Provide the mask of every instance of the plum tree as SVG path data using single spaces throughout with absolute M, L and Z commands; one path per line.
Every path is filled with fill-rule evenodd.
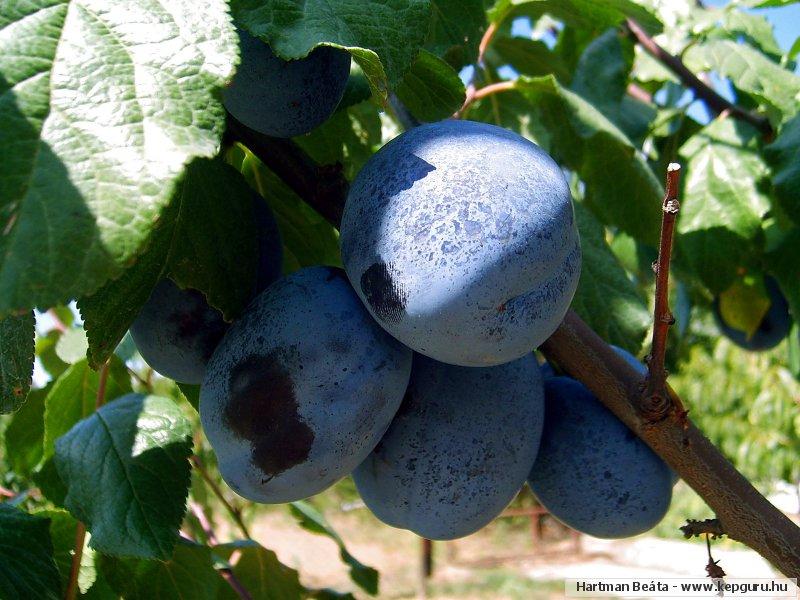
M 545 382 L 545 420 L 540 447 L 528 481 L 533 492 L 550 513 L 573 529 L 599 538 L 625 538 L 649 530 L 661 520 L 669 507 L 674 481 L 672 471 L 656 454 L 612 413 L 582 384 L 568 377 L 549 377 Z
M 371 157 L 355 179 L 347 199 L 341 229 L 342 258 L 350 280 L 371 313 L 386 330 L 415 351 L 443 362 L 466 366 L 491 366 L 520 358 L 546 339 L 560 323 L 574 295 L 580 273 L 581 253 L 569 188 L 556 162 L 535 144 L 508 130 L 481 123 L 453 120 L 420 126 L 399 136 Z
M 348 52 L 328 46 L 322 46 L 315 49 L 304 59 L 286 61 L 275 55 L 267 44 L 239 29 L 241 62 L 232 83 L 224 92 L 224 105 L 229 112 L 245 125 L 264 134 L 279 137 L 291 137 L 307 133 L 327 120 L 334 112 L 344 93 L 349 74 L 351 60 Z
M 403 404 L 377 447 L 353 474 L 359 492 L 365 503 L 378 518 L 391 526 L 409 529 L 428 539 L 452 539 L 469 535 L 487 524 L 505 508 L 522 486 L 535 458 L 542 428 L 544 408 L 541 377 L 538 365 L 532 354 L 497 367 L 473 368 L 448 365 L 417 354 L 414 359 L 410 384 Z
M 179 288 L 172 280 L 165 278 L 156 285 L 147 301 L 130 327 L 130 332 L 136 346 L 146 363 L 162 375 L 183 383 L 198 384 L 202 382 L 207 362 L 229 326 L 225 321 L 221 312 L 209 305 L 204 295 L 196 290 Z M 273 214 L 261 197 L 254 195 L 252 201 L 256 233 L 258 260 L 253 292 L 253 298 L 281 275 L 282 261 L 282 246 L 278 227 Z
M 311 267 L 296 272 L 274 283 L 251 303 L 243 317 L 231 326 L 209 362 L 200 397 L 200 415 L 205 432 L 217 456 L 221 475 L 235 492 L 253 501 L 269 503 L 288 502 L 316 494 L 351 472 L 377 444 L 400 405 L 410 376 L 412 353 L 381 329 L 364 309 L 341 268 Z
M 715 298 L 713 305 L 713 313 L 715 321 L 723 334 L 738 346 L 751 351 L 762 351 L 775 347 L 788 335 L 792 324 L 788 302 L 773 277 L 765 276 L 764 283 L 771 303 L 769 308 L 754 333 L 749 337 L 746 332 L 728 325 L 721 314 L 719 297 Z

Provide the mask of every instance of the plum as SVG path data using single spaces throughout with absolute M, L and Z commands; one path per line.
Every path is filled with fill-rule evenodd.
M 717 325 L 723 334 L 738 346 L 750 351 L 761 351 L 770 349 L 778 345 L 789 333 L 792 323 L 788 303 L 774 278 L 767 276 L 764 281 L 771 303 L 769 308 L 753 335 L 748 338 L 746 333 L 725 323 L 720 311 L 719 298 L 714 299 L 712 310 Z
M 217 345 L 229 326 L 220 311 L 209 305 L 204 295 L 199 290 L 179 288 L 172 280 L 165 278 L 158 282 L 130 328 L 131 335 L 144 361 L 162 375 L 182 383 L 198 384 L 202 382 L 206 365 Z M 254 195 L 252 199 L 258 255 L 257 269 L 252 296 L 254 297 L 281 275 L 282 261 L 282 246 L 277 224 L 271 211 L 260 196 Z
M 207 437 L 215 451 L 223 478 L 236 493 L 255 502 L 272 503 L 288 502 L 317 494 L 351 472 L 371 451 L 383 435 L 401 403 L 410 376 L 412 353 L 379 327 L 359 301 L 341 268 L 307 267 L 275 282 L 253 301 L 243 316 L 231 326 L 210 359 L 200 393 L 200 417 Z
M 386 330 L 413 350 L 442 362 L 465 366 L 489 366 L 509 362 L 531 352 L 558 327 L 572 299 L 580 275 L 581 255 L 570 190 L 558 165 L 538 146 L 512 132 L 484 123 L 453 120 L 420 126 L 397 137 L 372 156 L 355 179 L 347 198 L 341 229 L 342 257 L 348 276 L 365 305 Z
M 500 366 L 476 368 L 449 365 L 415 354 L 410 384 L 403 404 L 377 447 L 353 474 L 357 488 L 366 505 L 378 519 L 391 526 L 408 529 L 428 539 L 446 540 L 466 536 L 485 526 L 501 512 L 520 490 L 536 456 L 543 422 L 543 393 L 539 365 L 532 354 Z
M 319 46 L 303 59 L 286 61 L 276 56 L 267 44 L 239 29 L 241 62 L 231 85 L 224 91 L 223 100 L 225 107 L 234 117 L 247 126 L 266 135 L 285 138 L 301 135 L 309 132 L 324 122 L 332 115 L 343 96 L 349 75 L 351 61 L 350 56 L 346 51 L 328 46 Z
M 530 487 L 543 506 L 555 517 L 573 529 L 598 538 L 622 538 L 636 535 L 652 528 L 662 519 L 670 504 L 674 480 L 672 470 L 641 440 L 582 384 L 568 377 L 552 377 L 545 381 L 545 418 L 540 447 L 528 480 Z

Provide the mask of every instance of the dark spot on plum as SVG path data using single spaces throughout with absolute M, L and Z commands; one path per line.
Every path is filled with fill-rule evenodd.
M 381 261 L 373 264 L 363 274 L 360 281 L 361 289 L 367 301 L 376 315 L 382 320 L 388 323 L 396 323 L 403 319 L 407 298 L 407 292 L 399 283 L 394 280 L 392 264 Z
M 314 431 L 300 418 L 290 366 L 297 359 L 294 352 L 280 347 L 265 356 L 251 355 L 235 366 L 229 377 L 229 400 L 224 411 L 224 420 L 233 432 L 252 443 L 252 462 L 267 476 L 266 481 L 307 459 L 314 440 Z
M 617 501 L 617 505 L 620 507 L 625 505 L 629 499 L 630 497 L 630 492 L 626 492 L 620 496 Z
M 342 269 L 334 267 L 327 267 L 328 273 L 326 277 L 326 282 L 330 282 L 337 279 L 341 279 L 348 282 L 345 272 Z

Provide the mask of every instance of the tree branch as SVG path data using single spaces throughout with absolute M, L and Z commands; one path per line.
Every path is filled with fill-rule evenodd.
M 680 418 L 664 419 L 656 423 L 647 423 L 641 417 L 638 405 L 641 400 L 644 378 L 622 359 L 592 330 L 573 311 L 569 311 L 563 322 L 541 349 L 570 375 L 582 382 L 633 431 L 640 437 L 703 498 L 716 515 L 727 534 L 758 552 L 789 577 L 800 577 L 800 529 L 756 490 L 687 418 L 682 426 Z M 332 186 L 330 194 L 301 197 L 310 204 L 330 204 L 320 214 L 340 215 L 346 194 L 345 182 Z M 286 171 L 274 170 L 284 181 L 299 174 L 310 175 L 315 169 L 295 168 L 292 162 L 298 159 L 293 152 L 276 161 L 279 166 L 286 163 Z M 667 385 L 673 411 L 679 411 L 680 399 Z M 264 161 L 262 146 L 251 147 L 245 140 L 241 140 L 257 156 Z M 311 179 L 298 185 L 298 189 L 312 190 L 315 182 Z M 333 224 L 338 224 L 338 219 L 329 218 Z
M 758 552 L 788 577 L 800 577 L 800 529 L 756 490 L 687 418 L 682 426 L 678 418 L 649 423 L 644 420 L 636 404 L 641 397 L 643 378 L 573 312 L 569 311 L 563 322 L 552 336 L 541 347 L 546 356 L 587 387 L 696 491 L 713 511 L 727 534 Z M 668 394 L 676 399 L 674 392 L 668 387 Z
M 668 166 L 665 196 L 662 205 L 662 222 L 658 257 L 653 266 L 656 276 L 653 338 L 651 351 L 647 361 L 648 369 L 642 406 L 643 417 L 650 422 L 656 422 L 666 417 L 672 407 L 672 398 L 667 391 L 665 361 L 666 347 L 669 328 L 674 322 L 674 318 L 669 308 L 669 276 L 674 228 L 680 205 L 677 199 L 680 170 L 680 166 L 674 162 Z M 679 411 L 683 418 L 687 412 L 681 406 Z
M 192 464 L 212 491 L 212 492 L 220 501 L 226 509 L 246 539 L 252 539 L 248 529 L 242 519 L 240 511 L 233 506 L 224 495 L 219 487 L 210 476 L 198 456 L 194 455 L 190 458 Z
M 665 50 L 647 34 L 635 20 L 627 18 L 625 24 L 632 38 L 645 49 L 648 53 L 676 74 L 684 86 L 691 88 L 700 99 L 717 115 L 727 111 L 734 118 L 748 122 L 759 130 L 765 137 L 769 138 L 775 133 L 768 119 L 763 116 L 745 110 L 733 104 L 703 82 L 687 68 L 680 58 L 669 53 Z

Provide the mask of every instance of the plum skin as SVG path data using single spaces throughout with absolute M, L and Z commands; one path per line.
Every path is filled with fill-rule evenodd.
M 651 529 L 662 519 L 670 504 L 674 481 L 671 469 L 641 440 L 582 384 L 568 377 L 552 377 L 545 380 L 545 422 L 539 451 L 528 480 L 530 487 L 543 506 L 555 517 L 573 529 L 595 537 L 612 539 L 634 536 Z
M 492 366 L 519 358 L 547 339 L 562 320 L 576 290 L 580 272 L 581 254 L 570 190 L 557 164 L 538 146 L 512 132 L 488 124 L 453 120 L 420 126 L 397 137 L 372 156 L 353 182 L 346 202 L 341 229 L 342 258 L 350 280 L 371 313 L 386 330 L 415 351 L 442 362 L 466 366 Z
M 351 288 L 343 270 L 329 267 L 310 267 L 276 281 L 252 302 L 243 316 L 231 326 L 209 362 L 200 395 L 200 417 L 206 435 L 216 453 L 222 477 L 237 494 L 259 503 L 280 503 L 308 497 L 322 491 L 352 471 L 377 444 L 400 405 L 410 376 L 412 353 L 375 324 Z
M 224 91 L 223 100 L 225 107 L 234 117 L 247 126 L 266 135 L 284 138 L 292 137 L 308 133 L 326 121 L 332 115 L 343 96 L 349 75 L 351 59 L 346 51 L 328 46 L 317 47 L 305 58 L 287 61 L 276 56 L 267 44 L 240 29 L 239 34 L 241 53 L 241 62 L 231 85 Z
M 746 333 L 725 323 L 720 310 L 718 297 L 714 299 L 712 310 L 715 321 L 722 333 L 735 344 L 744 349 L 751 351 L 764 351 L 775 347 L 788 335 L 792 324 L 788 303 L 774 278 L 767 276 L 765 280 L 765 286 L 771 302 L 770 306 L 754 334 L 748 339 Z
M 196 289 L 180 289 L 172 280 L 165 278 L 158 282 L 130 327 L 130 332 L 136 346 L 145 362 L 161 375 L 182 383 L 198 384 L 202 382 L 207 362 L 229 326 L 220 311 L 209 305 L 204 295 Z M 283 256 L 281 238 L 274 215 L 261 197 L 254 194 L 252 198 L 253 214 L 256 227 L 256 245 L 258 260 L 253 292 L 253 298 L 281 275 Z
M 522 487 L 536 456 L 544 415 L 543 393 L 539 366 L 532 354 L 497 367 L 475 368 L 447 365 L 418 354 L 414 358 L 408 391 L 401 407 L 378 446 L 353 473 L 357 488 L 366 505 L 378 519 L 391 526 L 408 529 L 427 539 L 446 540 L 466 536 L 480 529 L 500 514 Z

